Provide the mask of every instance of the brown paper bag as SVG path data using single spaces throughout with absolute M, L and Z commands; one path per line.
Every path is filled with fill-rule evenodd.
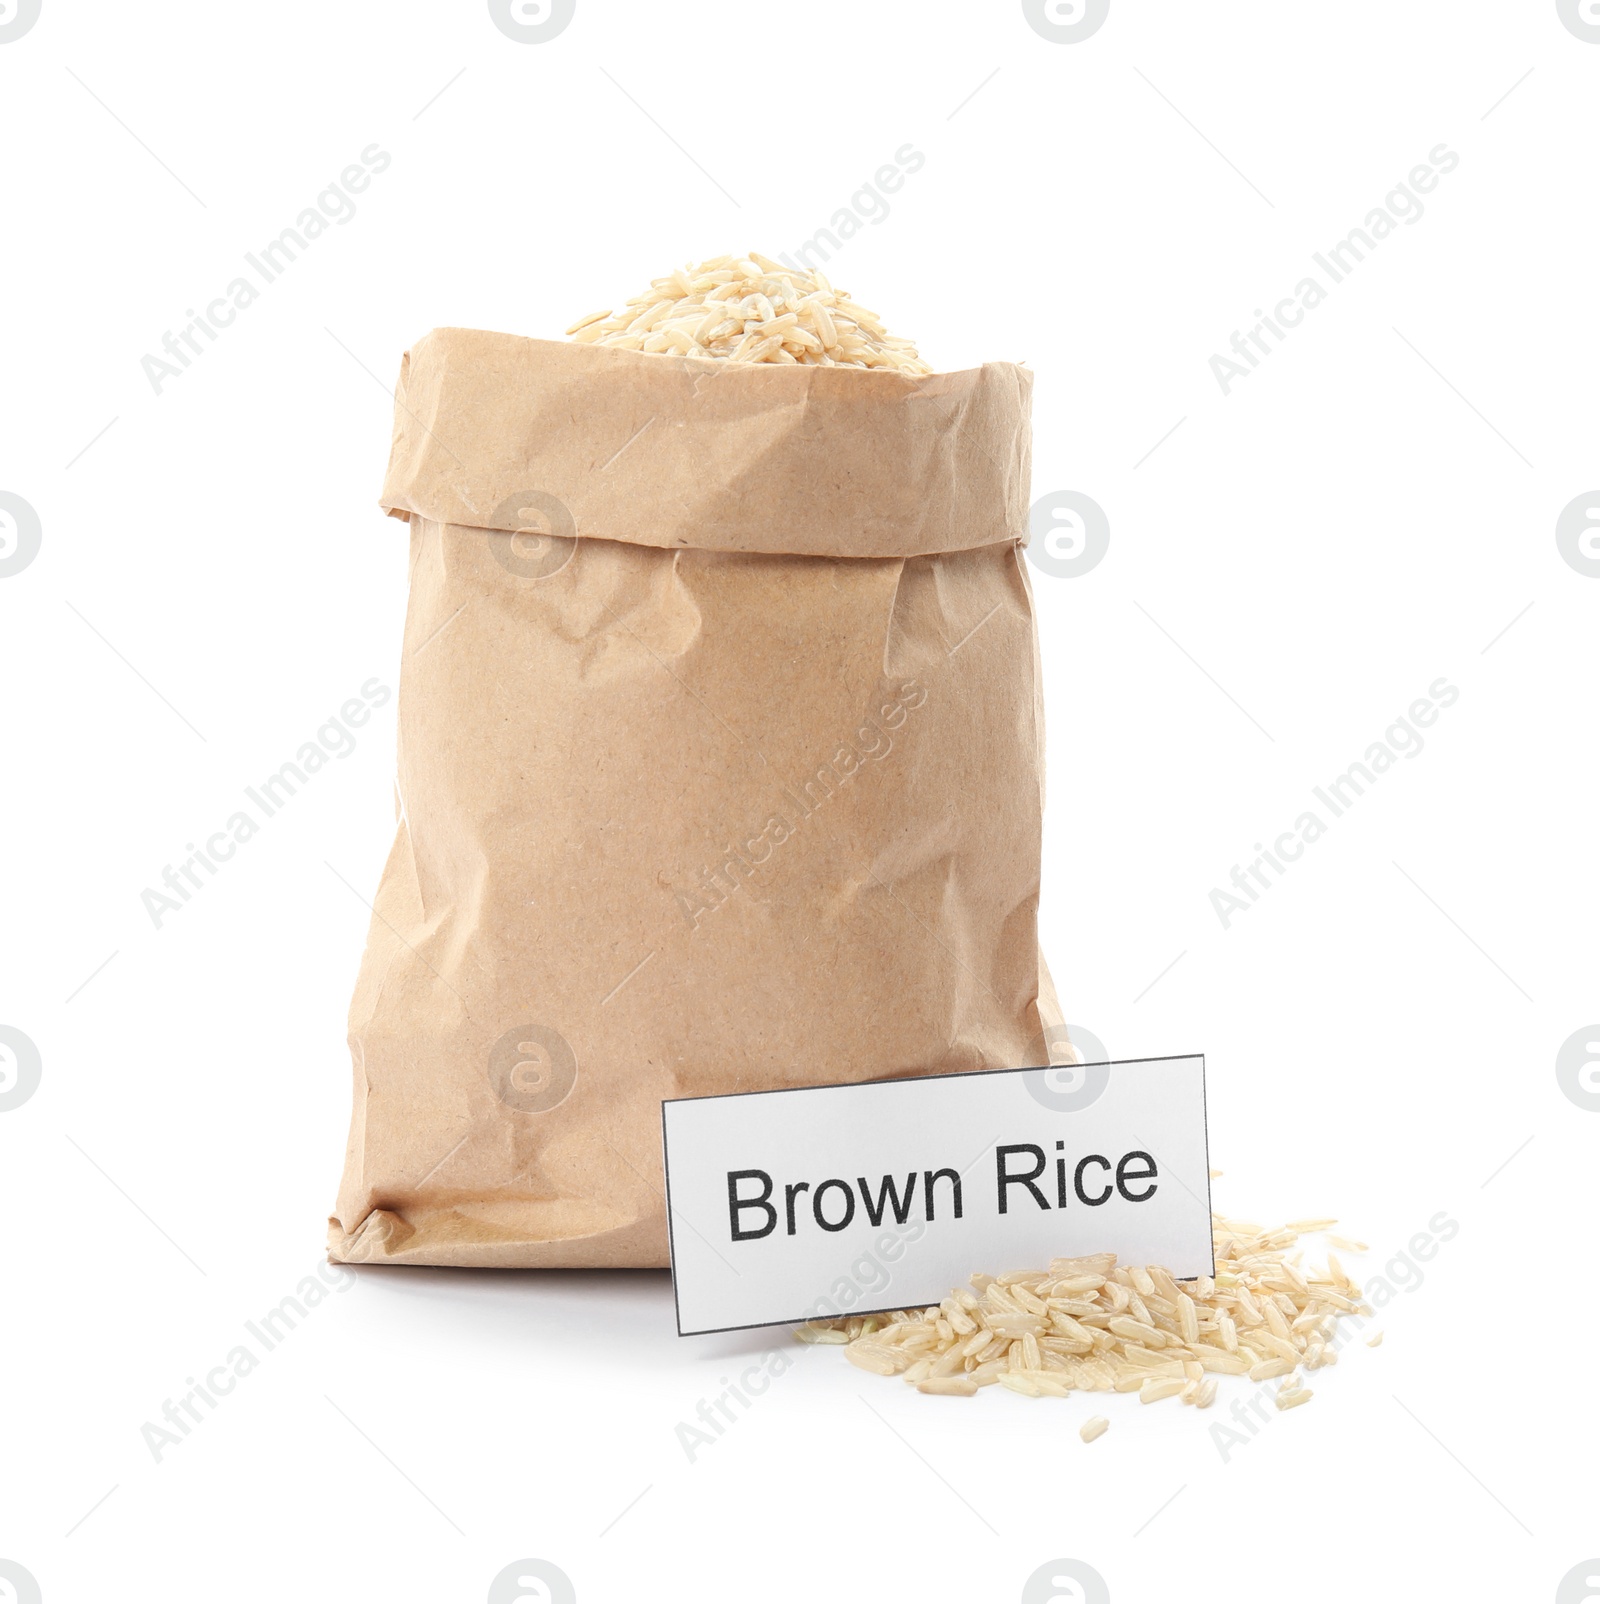
M 1025 563 L 1031 375 L 1010 363 L 925 378 L 827 367 L 728 365 L 452 328 L 426 336 L 403 362 L 383 506 L 410 524 L 410 598 L 399 687 L 398 832 L 381 881 L 350 1017 L 355 1109 L 330 1247 L 334 1260 L 480 1266 L 657 1266 L 667 1263 L 659 1108 L 661 1099 L 1041 1063 L 1041 1040 L 1059 1018 L 1036 943 L 1043 771 L 1037 639 Z

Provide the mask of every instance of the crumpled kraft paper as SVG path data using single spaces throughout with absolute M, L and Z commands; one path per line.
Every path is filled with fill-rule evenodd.
M 671 1098 L 1060 1061 L 1059 1014 L 1036 940 L 1043 768 L 1038 652 L 1026 562 L 1031 374 L 1010 363 L 923 378 L 821 367 L 722 364 L 464 330 L 435 330 L 403 361 L 383 507 L 410 524 L 410 595 L 399 684 L 398 820 L 349 1017 L 355 1108 L 329 1251 L 335 1261 L 517 1267 L 666 1265 L 660 1102 Z

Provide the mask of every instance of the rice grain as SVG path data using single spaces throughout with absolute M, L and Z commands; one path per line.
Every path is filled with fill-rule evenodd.
M 893 1376 L 934 1395 L 970 1396 L 989 1384 L 1028 1398 L 1069 1396 L 1075 1390 L 1138 1393 L 1144 1404 L 1174 1397 L 1200 1408 L 1211 1407 L 1222 1375 L 1282 1381 L 1274 1400 L 1279 1410 L 1297 1407 L 1312 1396 L 1299 1374 L 1337 1363 L 1332 1331 L 1341 1314 L 1372 1314 L 1335 1257 L 1326 1269 L 1302 1268 L 1293 1249 L 1298 1227 L 1272 1228 L 1214 1217 L 1215 1274 L 1178 1284 L 1163 1266 L 1119 1266 L 1112 1254 L 1054 1258 L 1047 1269 L 978 1273 L 934 1307 L 809 1322 L 796 1329 L 800 1341 L 846 1345 L 850 1361 L 871 1373 Z M 1097 1416 L 1084 1427 L 1087 1442 L 1106 1428 Z
M 566 331 L 576 341 L 640 351 L 733 361 L 871 368 L 921 376 L 932 372 L 911 341 L 888 334 L 880 319 L 831 285 L 822 273 L 789 267 L 753 251 L 747 258 L 723 256 L 673 270 L 628 302 L 623 311 L 590 314 Z

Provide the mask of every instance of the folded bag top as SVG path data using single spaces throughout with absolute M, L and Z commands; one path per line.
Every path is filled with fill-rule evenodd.
M 380 502 L 393 515 L 489 529 L 516 530 L 515 499 L 532 491 L 552 500 L 553 533 L 673 548 L 834 557 L 908 557 L 1027 540 L 1032 374 L 1011 362 L 923 377 L 839 367 L 718 362 L 462 329 L 438 329 L 407 353 L 397 391 L 393 448 Z

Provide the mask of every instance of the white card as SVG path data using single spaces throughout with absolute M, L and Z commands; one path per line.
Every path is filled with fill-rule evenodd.
M 680 1336 L 933 1304 L 974 1273 L 1045 1267 L 1052 1258 L 1112 1250 L 1121 1262 L 1165 1265 L 1178 1279 L 1213 1273 L 1203 1055 L 1100 1064 L 1007 1070 L 665 1101 L 663 1127 L 673 1274 Z

